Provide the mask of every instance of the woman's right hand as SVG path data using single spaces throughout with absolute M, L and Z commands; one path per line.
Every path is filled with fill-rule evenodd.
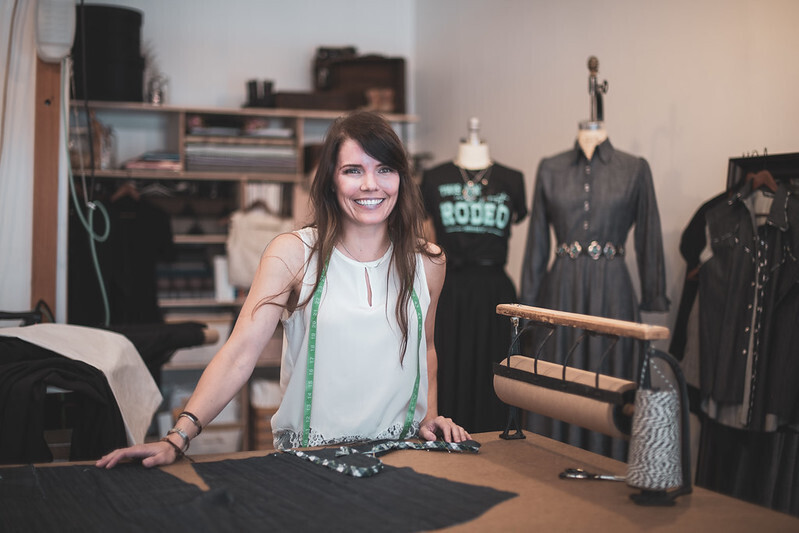
M 141 459 L 141 464 L 148 468 L 161 465 L 172 464 L 177 458 L 177 451 L 170 443 L 162 441 L 136 445 L 126 448 L 117 449 L 99 459 L 96 463 L 96 467 L 109 469 L 112 468 L 124 459 Z

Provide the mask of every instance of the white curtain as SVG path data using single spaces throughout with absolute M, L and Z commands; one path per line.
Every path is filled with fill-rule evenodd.
M 34 27 L 36 0 L 0 0 L 0 95 L 0 310 L 17 311 L 30 309 L 32 221 L 35 71 L 36 63 L 35 31 Z

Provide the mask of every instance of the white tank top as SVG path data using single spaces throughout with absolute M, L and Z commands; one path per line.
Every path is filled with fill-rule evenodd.
M 426 344 L 423 331 L 419 332 L 416 311 L 411 303 L 408 309 L 409 335 L 404 359 L 400 361 L 401 334 L 395 316 L 398 287 L 396 272 L 389 267 L 393 245 L 381 259 L 365 263 L 356 261 L 335 249 L 331 255 L 318 313 L 311 419 L 308 445 L 313 446 L 351 441 L 400 438 L 419 367 L 420 381 L 411 434 L 415 435 L 427 408 L 427 385 Z M 272 420 L 275 447 L 279 450 L 301 446 L 311 303 L 283 319 L 284 339 L 281 372 L 282 403 Z M 299 301 L 305 301 L 314 287 L 317 257 L 308 258 L 310 247 L 316 239 L 316 229 L 306 228 L 295 232 L 306 244 L 306 267 Z M 414 288 L 419 299 L 423 325 L 431 302 L 421 255 L 418 255 Z M 372 300 L 370 305 L 365 271 L 371 286 Z M 419 355 L 417 364 L 417 343 L 420 333 Z

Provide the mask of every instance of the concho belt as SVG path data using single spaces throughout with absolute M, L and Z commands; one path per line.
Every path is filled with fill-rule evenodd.
M 576 241 L 572 243 L 563 243 L 559 245 L 556 251 L 557 255 L 566 256 L 575 259 L 582 254 L 587 255 L 592 259 L 597 260 L 602 257 L 611 260 L 617 255 L 624 255 L 624 250 L 623 246 L 614 244 L 610 242 L 603 244 L 595 240 L 586 245 L 582 245 Z

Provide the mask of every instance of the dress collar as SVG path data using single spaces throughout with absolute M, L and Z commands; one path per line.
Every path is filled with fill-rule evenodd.
M 609 137 L 596 147 L 593 157 L 598 157 L 602 163 L 607 164 L 611 159 L 615 151 L 614 147 L 611 143 Z M 575 139 L 574 148 L 575 163 L 579 163 L 582 161 L 588 161 L 578 143 Z
M 778 182 L 777 191 L 773 193 L 773 199 L 766 222 L 768 224 L 782 231 L 786 231 L 789 227 L 787 208 L 788 200 L 791 193 L 783 182 Z M 727 204 L 732 205 L 737 202 L 743 203 L 750 195 L 753 191 L 751 181 L 745 181 L 738 189 L 729 200 Z

